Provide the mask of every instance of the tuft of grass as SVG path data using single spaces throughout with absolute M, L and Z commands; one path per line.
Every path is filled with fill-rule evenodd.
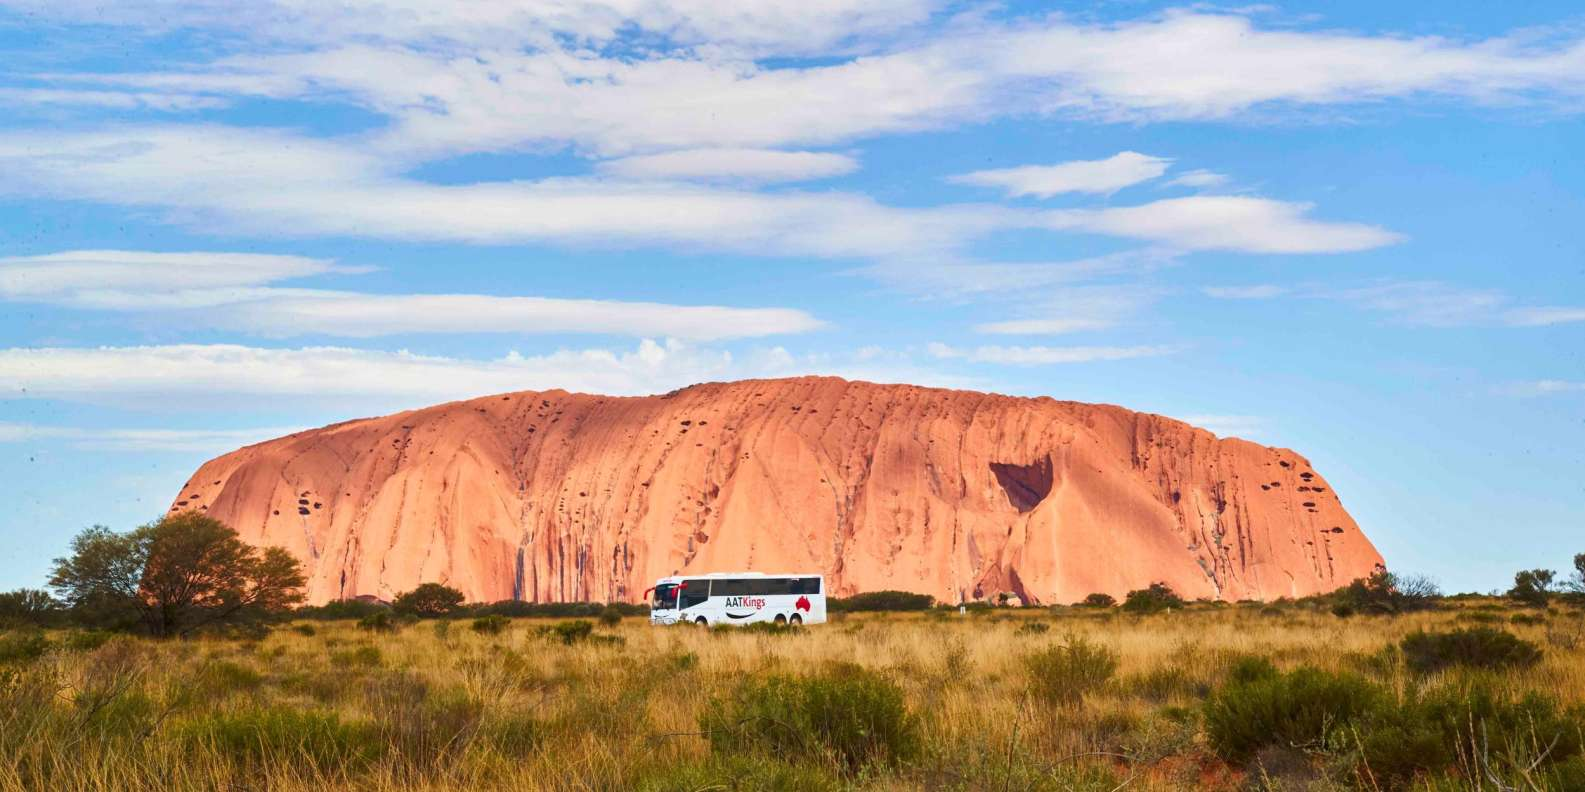
M 377 730 L 368 723 L 344 721 L 334 713 L 274 706 L 227 713 L 211 713 L 184 724 L 178 732 L 188 751 L 212 752 L 243 767 L 254 770 L 285 766 L 320 774 L 337 774 L 362 769 L 382 754 L 383 746 Z
M 1400 645 L 1406 665 L 1413 671 L 1423 674 L 1432 673 L 1456 666 L 1491 670 L 1532 667 L 1541 660 L 1542 652 L 1537 645 L 1504 631 L 1486 627 L 1478 627 L 1444 632 L 1416 631 L 1403 639 Z
M 1023 662 L 1030 692 L 1045 703 L 1061 705 L 1075 705 L 1081 703 L 1084 697 L 1100 690 L 1115 673 L 1118 665 L 1118 657 L 1115 652 L 1080 637 L 1074 637 L 1065 642 L 1025 656 Z
M 729 756 L 749 754 L 795 760 L 821 758 L 850 776 L 869 764 L 892 765 L 916 756 L 920 748 L 919 725 L 906 703 L 904 693 L 895 683 L 873 671 L 852 664 L 838 664 L 808 676 L 777 674 L 745 680 L 729 697 L 714 699 L 700 721 L 714 753 Z
M 51 643 L 42 631 L 37 629 L 26 629 L 17 631 L 0 633 L 0 666 L 9 665 L 28 665 L 41 658 L 51 647 Z
M 594 625 L 591 621 L 579 619 L 559 622 L 553 625 L 539 628 L 537 632 L 541 636 L 558 641 L 564 645 L 570 646 L 588 640 L 592 633 Z
M 501 635 L 510 625 L 510 619 L 504 616 L 491 614 L 474 619 L 471 625 L 471 629 L 478 633 L 486 635 Z

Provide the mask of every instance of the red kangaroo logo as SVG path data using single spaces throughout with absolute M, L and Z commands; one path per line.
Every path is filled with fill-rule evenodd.
M 811 603 L 806 596 L 800 596 L 795 603 L 795 609 L 806 611 L 810 611 L 811 607 Z

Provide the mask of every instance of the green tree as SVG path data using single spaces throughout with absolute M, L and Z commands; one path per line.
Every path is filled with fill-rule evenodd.
M 1545 607 L 1553 594 L 1554 571 L 1543 569 L 1533 569 L 1516 572 L 1514 587 L 1507 593 L 1508 597 L 1524 604 L 1539 607 Z
M 1169 609 L 1184 607 L 1184 602 L 1171 587 L 1162 582 L 1157 582 L 1144 589 L 1129 591 L 1122 606 L 1124 611 L 1135 613 L 1153 613 Z
M 1089 607 L 1102 608 L 1107 608 L 1114 607 L 1117 603 L 1116 599 L 1110 595 L 1098 592 L 1087 595 L 1078 605 Z
M 439 583 L 423 583 L 413 590 L 398 595 L 392 604 L 394 610 L 399 613 L 421 617 L 442 617 L 454 614 L 460 609 L 465 599 L 464 594 L 458 590 Z
M 1575 554 L 1573 561 L 1575 573 L 1569 584 L 1571 589 L 1578 594 L 1585 594 L 1585 553 Z
M 64 613 L 60 603 L 47 592 L 41 590 L 24 588 L 8 592 L 0 593 L 0 628 L 19 625 L 51 626 L 59 622 Z
M 176 513 L 122 535 L 98 525 L 81 533 L 72 543 L 72 556 L 58 559 L 50 583 L 84 620 L 100 625 L 122 627 L 139 620 L 153 636 L 183 636 L 205 626 L 252 621 L 302 602 L 304 579 L 299 562 L 280 547 L 256 548 L 241 541 L 236 532 L 215 518 L 189 511 Z
M 1335 605 L 1342 605 L 1354 612 L 1373 614 L 1396 614 L 1432 608 L 1441 596 L 1440 588 L 1430 578 L 1417 575 L 1400 575 L 1381 568 L 1368 577 L 1354 580 L 1350 585 L 1335 592 Z

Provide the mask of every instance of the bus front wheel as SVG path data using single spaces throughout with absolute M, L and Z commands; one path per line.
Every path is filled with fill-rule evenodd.
M 708 622 L 706 618 L 702 616 L 696 619 L 695 624 L 701 627 L 708 627 Z
M 787 622 L 787 617 L 783 614 L 777 614 L 774 619 L 774 623 L 777 625 L 785 625 Z
M 789 619 L 789 623 L 793 626 L 800 626 L 802 623 L 802 617 L 798 614 L 793 614 Z

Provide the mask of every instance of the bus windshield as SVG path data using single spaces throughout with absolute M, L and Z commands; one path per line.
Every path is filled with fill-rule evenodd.
M 673 583 L 665 583 L 655 587 L 651 610 L 669 610 L 676 607 L 678 585 Z

